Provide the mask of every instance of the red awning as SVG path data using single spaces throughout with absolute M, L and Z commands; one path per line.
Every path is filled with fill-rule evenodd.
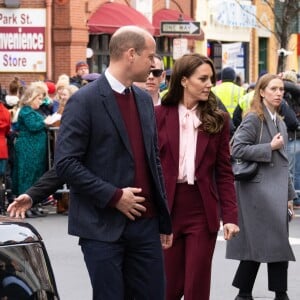
M 112 34 L 119 28 L 126 25 L 136 25 L 143 28 L 147 30 L 152 34 L 154 34 L 154 29 L 153 25 L 149 22 L 147 18 L 139 12 L 133 8 L 123 4 L 111 2 L 109 2 L 102 5 L 92 14 L 87 23 L 90 33 L 95 34 L 103 33 Z
M 158 11 L 153 15 L 153 26 L 155 27 L 155 31 L 154 35 L 156 36 L 160 36 L 160 23 L 163 21 L 180 21 L 178 20 L 187 21 L 195 21 L 189 16 L 184 14 L 179 11 L 170 9 L 162 9 Z M 191 38 L 199 40 L 204 40 L 204 33 L 202 29 L 200 27 L 200 34 L 190 36 L 188 35 L 182 36 L 186 38 Z

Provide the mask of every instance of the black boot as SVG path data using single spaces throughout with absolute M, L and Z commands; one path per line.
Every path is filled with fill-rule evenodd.
M 240 293 L 236 296 L 235 300 L 254 300 L 251 293 Z
M 276 292 L 275 300 L 290 300 L 290 299 L 287 294 L 286 292 Z
M 25 213 L 26 218 L 36 218 L 37 216 L 33 214 L 32 209 L 28 209 Z

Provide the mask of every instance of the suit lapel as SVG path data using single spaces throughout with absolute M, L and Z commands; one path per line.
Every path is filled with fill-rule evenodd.
M 172 157 L 177 167 L 179 163 L 179 115 L 177 106 L 169 106 L 167 110 L 165 118 L 167 134 L 169 143 L 171 148 Z M 195 170 L 199 166 L 203 157 L 204 153 L 209 141 L 209 135 L 201 130 L 201 125 L 198 132 L 197 141 L 196 151 L 195 166 Z
M 204 154 L 209 141 L 209 134 L 205 133 L 201 128 L 201 124 L 200 127 L 198 131 L 197 142 L 196 151 L 195 166 L 195 170 L 197 170 L 197 169 L 201 163 Z
M 276 127 L 267 109 L 267 108 L 264 107 L 264 114 L 266 121 L 266 123 L 268 130 L 270 134 L 271 140 L 279 131 L 284 138 L 286 135 L 284 132 L 284 127 L 282 123 L 280 123 L 284 121 L 281 121 L 279 116 L 277 116 L 277 120 L 278 130 Z M 288 159 L 286 154 L 284 148 L 280 149 L 278 151 L 284 158 Z M 285 139 L 285 145 L 287 141 Z
M 169 106 L 171 107 L 167 107 L 166 118 L 165 120 L 166 124 L 167 135 L 171 149 L 172 156 L 175 163 L 177 167 L 179 163 L 179 118 L 178 107 L 176 106 Z
M 133 157 L 129 139 L 123 119 L 120 110 L 118 106 L 117 101 L 109 84 L 104 75 L 103 77 L 103 81 L 100 82 L 100 87 L 103 99 L 103 103 L 105 108 L 110 116 L 112 120 L 112 122 L 115 126 L 119 133 L 120 138 L 123 142 L 126 148 L 132 157 Z
M 276 128 L 274 123 L 267 109 L 265 107 L 264 110 L 264 115 L 266 120 L 266 124 L 269 132 L 271 136 L 272 137 L 278 133 L 277 128 Z
M 288 142 L 286 132 L 286 128 L 283 123 L 284 121 L 280 119 L 278 118 L 280 117 L 277 117 L 278 123 L 277 122 L 278 126 L 278 131 L 280 132 L 284 139 L 284 143 L 286 146 Z M 287 160 L 288 158 L 288 157 L 285 149 L 283 148 L 278 151 L 281 153 Z
M 135 99 L 138 112 L 139 112 L 140 124 L 142 131 L 143 138 L 144 144 L 146 151 L 148 157 L 150 157 L 151 149 L 151 144 L 152 134 L 151 128 L 153 128 L 154 127 L 152 122 L 155 122 L 154 116 L 154 112 L 151 99 L 149 97 L 149 102 L 145 101 L 146 100 L 142 98 L 145 96 L 141 94 L 139 90 L 134 87 L 133 86 L 133 91 L 135 95 Z M 153 118 L 149 118 L 152 114 Z M 151 108 L 152 112 L 148 110 Z

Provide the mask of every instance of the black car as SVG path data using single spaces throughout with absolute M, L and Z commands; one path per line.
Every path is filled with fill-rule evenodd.
M 11 219 L 5 216 L 0 216 L 0 300 L 59 300 L 59 297 L 53 272 L 47 252 L 41 236 L 33 226 L 21 220 Z

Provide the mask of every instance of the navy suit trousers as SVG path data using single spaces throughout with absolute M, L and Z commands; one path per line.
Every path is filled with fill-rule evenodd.
M 121 237 L 118 241 L 112 242 L 105 242 L 80 238 L 79 243 L 81 247 L 89 274 L 93 290 L 93 300 L 154 300 L 165 300 L 165 279 L 161 245 L 157 218 L 146 218 L 133 221 L 129 220 Z

